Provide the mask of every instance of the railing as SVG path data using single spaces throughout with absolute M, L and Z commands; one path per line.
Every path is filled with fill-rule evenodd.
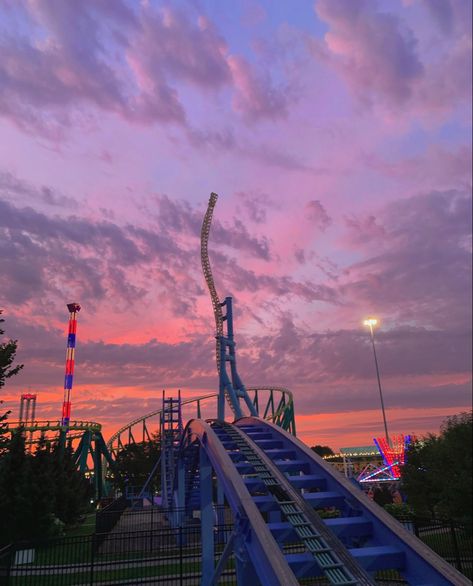
M 201 568 L 201 556 L 200 525 L 198 519 L 191 519 L 186 526 L 172 530 L 167 519 L 167 512 L 154 506 L 151 510 L 125 511 L 115 532 L 108 534 L 96 534 L 80 537 L 69 537 L 32 543 L 14 544 L 0 550 L 0 586 L 47 586 L 94 585 L 113 580 L 113 584 L 165 584 L 169 586 L 190 586 L 199 584 Z M 401 520 L 407 527 L 470 579 L 472 574 L 472 538 L 471 527 L 449 521 L 405 518 Z M 233 530 L 233 524 L 228 509 L 216 509 L 214 529 L 217 536 L 217 558 Z M 379 585 L 405 584 L 401 576 L 393 571 L 377 572 L 376 580 Z M 218 584 L 234 584 L 234 567 L 231 561 Z M 104 509 L 103 514 L 113 516 L 112 510 Z M 142 530 L 130 530 L 139 526 Z M 130 529 L 118 531 L 121 527 Z
M 449 520 L 435 519 L 430 520 L 415 518 L 399 518 L 401 523 L 410 530 L 433 550 L 471 580 L 473 576 L 473 547 L 472 526 Z
M 10 433 L 21 427 L 25 431 L 31 432 L 54 431 L 60 431 L 63 427 L 60 420 L 41 420 L 39 421 L 34 421 L 25 426 L 24 423 L 17 421 L 7 421 L 7 433 Z M 80 420 L 70 421 L 68 428 L 69 431 L 85 431 L 100 432 L 102 427 L 100 423 Z
M 201 561 L 202 551 L 199 519 L 192 519 L 186 526 L 172 529 L 167 522 L 163 511 L 155 511 L 153 524 L 146 530 L 111 533 L 102 540 L 98 534 L 82 537 L 71 537 L 40 542 L 11 545 L 0 551 L 0 586 L 82 586 L 109 583 L 116 585 L 161 584 L 168 586 L 199 586 L 201 578 Z M 216 562 L 233 530 L 233 523 L 215 525 L 214 530 L 219 537 L 216 549 Z M 227 568 L 223 573 L 218 584 L 235 584 L 235 574 L 231 559 Z M 131 515 L 132 519 L 139 519 L 140 512 Z

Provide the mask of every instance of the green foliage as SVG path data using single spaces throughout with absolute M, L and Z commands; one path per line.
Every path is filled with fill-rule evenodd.
M 472 412 L 461 414 L 447 419 L 442 428 L 439 437 L 432 434 L 410 446 L 405 464 L 402 469 L 403 489 L 407 496 L 408 501 L 417 516 L 440 516 L 472 523 L 472 498 L 473 494 L 472 479 L 472 428 Z
M 322 457 L 334 455 L 334 454 L 333 450 L 328 446 L 316 445 L 310 448 L 312 450 L 320 456 Z
M 114 486 L 124 493 L 126 487 L 141 487 L 145 484 L 152 469 L 160 457 L 160 443 L 159 438 L 154 438 L 153 441 L 130 444 L 124 447 L 117 455 L 111 481 Z M 161 479 L 160 466 L 158 466 L 156 473 L 148 489 L 153 492 L 159 491 Z
M 23 365 L 12 366 L 16 356 L 17 346 L 17 340 L 10 340 L 0 344 L 0 388 L 4 386 L 7 379 L 17 374 L 23 367 Z M 0 336 L 3 336 L 4 331 L 0 325 Z M 0 324 L 6 320 L 0 317 Z M 0 310 L 0 316 L 4 311 Z
M 17 344 L 17 340 L 9 340 L 0 344 L 0 390 L 5 384 L 6 379 L 16 375 L 23 367 L 23 365 L 12 366 L 16 356 Z M 10 412 L 9 410 L 0 415 L 0 457 L 6 448 L 8 443 L 6 437 L 3 435 L 6 431 L 6 420 Z M 0 337 L 5 333 L 1 326 L 1 325 L 5 320 L 0 317 Z M 0 308 L 0 316 L 3 312 Z M 3 402 L 0 399 L 0 406 Z
M 24 434 L 19 431 L 13 435 L 8 450 L 0 460 L 0 517 L 3 529 L 0 535 L 0 546 L 16 541 L 44 538 L 61 535 L 65 526 L 77 522 L 88 509 L 93 490 L 92 485 L 74 468 L 71 449 L 51 449 L 49 445 L 41 444 L 33 456 L 26 452 Z
M 383 507 L 389 504 L 393 503 L 393 495 L 390 489 L 384 484 L 375 489 L 373 495 L 373 500 L 379 505 Z
M 405 503 L 389 503 L 384 505 L 384 509 L 394 517 L 398 519 L 403 519 L 403 520 L 407 519 L 412 518 L 413 515 L 411 507 Z
M 316 509 L 316 511 L 319 517 L 323 519 L 335 518 L 339 518 L 341 515 L 340 510 L 337 509 L 333 507 L 326 507 L 328 508 L 320 509 Z
M 65 448 L 63 454 L 60 447 L 56 445 L 53 455 L 53 473 L 54 483 L 56 487 L 55 496 L 55 513 L 60 520 L 67 526 L 74 525 L 86 514 L 90 507 L 90 501 L 94 495 L 94 489 L 92 485 L 76 467 L 73 460 L 73 451 L 70 445 Z

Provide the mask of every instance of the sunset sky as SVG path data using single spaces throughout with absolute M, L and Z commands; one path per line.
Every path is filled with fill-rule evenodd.
M 38 393 L 37 418 L 61 418 L 68 302 L 80 302 L 72 417 L 102 422 L 106 440 L 119 426 L 160 406 L 162 389 L 182 389 L 184 397 L 217 391 L 212 308 L 200 267 L 200 228 L 211 190 L 219 194 L 208 248 L 219 296 L 233 295 L 239 372 L 247 386 L 270 384 L 289 387 L 294 394 L 299 437 L 311 445 L 321 442 L 335 448 L 369 444 L 383 429 L 372 350 L 362 320 L 370 314 L 380 318 L 376 339 L 390 432 L 435 433 L 444 417 L 471 409 L 471 0 L 243 0 L 237 1 L 7 0 L 0 5 L 0 297 L 7 336 L 19 340 L 18 359 L 25 369 L 2 389 L 2 398 L 16 420 L 21 392 Z

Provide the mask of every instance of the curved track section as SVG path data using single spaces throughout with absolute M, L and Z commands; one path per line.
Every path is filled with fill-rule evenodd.
M 203 222 L 201 230 L 201 261 L 204 277 L 209 290 L 213 309 L 216 327 L 216 359 L 218 372 L 220 372 L 220 339 L 223 335 L 223 317 L 222 306 L 216 290 L 211 268 L 208 252 L 208 243 L 213 213 L 214 208 L 218 198 L 218 194 L 211 192 L 207 210 Z
M 254 394 L 253 399 L 253 403 L 259 416 L 264 419 L 272 422 L 295 436 L 296 434 L 294 404 L 293 395 L 290 390 L 284 387 L 263 385 L 248 387 L 247 391 Z
M 252 396 L 252 401 L 261 417 L 278 425 L 295 435 L 294 404 L 292 392 L 285 387 L 267 386 L 254 386 L 246 389 Z M 153 433 L 159 430 L 162 407 L 135 419 L 126 424 L 111 436 L 107 442 L 107 447 L 111 454 L 115 456 L 127 444 L 139 442 L 151 441 Z M 187 414 L 186 419 L 204 417 L 205 405 L 218 400 L 218 393 L 212 393 L 181 401 L 183 406 L 191 407 L 191 412 Z M 211 411 L 215 411 L 214 404 Z
M 160 431 L 160 424 L 162 407 L 133 420 L 122 427 L 110 437 L 107 443 L 107 447 L 114 456 L 127 444 L 140 442 L 151 441 L 153 431 L 147 426 L 155 420 L 154 425 L 155 431 Z M 217 392 L 181 401 L 183 406 L 195 403 L 196 411 L 196 416 L 200 418 L 201 403 L 207 400 L 216 399 L 218 395 Z
M 50 434 L 58 435 L 65 429 L 59 420 L 45 420 L 43 421 L 35 421 L 25 426 L 22 422 L 11 422 L 7 421 L 5 426 L 4 433 L 13 433 L 21 427 L 22 431 L 28 434 L 32 438 L 27 440 L 27 443 L 31 443 L 35 444 L 42 440 L 45 436 L 50 437 Z M 68 440 L 73 439 L 80 438 L 84 432 L 99 433 L 102 427 L 99 423 L 87 421 L 70 421 L 68 428 Z
M 209 470 L 202 467 L 203 452 L 210 463 L 236 520 L 235 527 L 245 527 L 238 535 L 239 551 L 244 551 L 259 583 L 284 586 L 324 575 L 330 584 L 374 584 L 373 574 L 381 570 L 396 570 L 413 586 L 465 586 L 472 583 L 441 558 L 301 442 L 274 424 L 252 417 L 246 417 L 233 424 L 217 421 L 206 423 L 200 420 L 190 421 L 185 431 L 180 459 L 180 484 L 176 493 L 177 503 L 186 505 L 189 511 L 202 506 L 203 472 L 208 480 Z M 329 507 L 338 512 L 339 517 L 322 520 L 315 511 Z M 275 563 L 279 567 L 276 576 L 268 577 Z

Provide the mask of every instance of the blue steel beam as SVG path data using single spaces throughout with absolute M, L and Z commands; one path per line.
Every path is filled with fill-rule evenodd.
M 199 455 L 200 457 L 199 465 L 200 481 L 200 500 L 201 522 L 202 560 L 202 577 L 201 586 L 210 586 L 214 573 L 214 538 L 213 527 L 214 523 L 213 514 L 212 491 L 212 466 L 206 451 L 202 448 Z

